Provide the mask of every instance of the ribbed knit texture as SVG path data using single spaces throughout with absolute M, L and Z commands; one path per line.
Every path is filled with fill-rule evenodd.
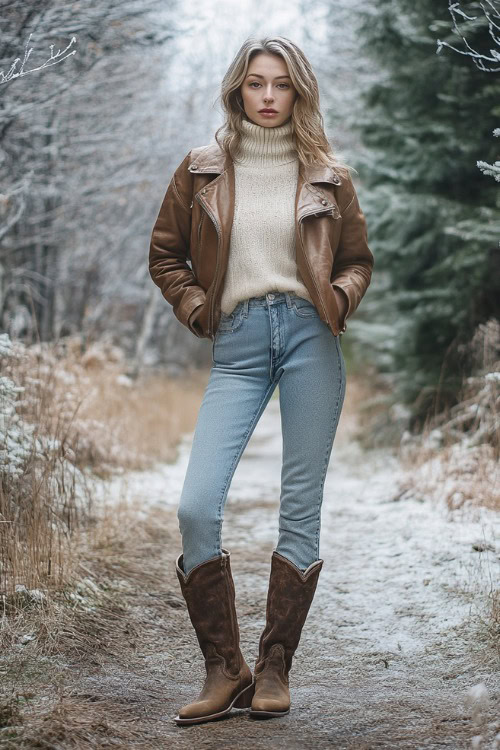
M 255 296 L 260 296 L 272 291 L 293 291 L 298 295 L 312 301 L 308 291 L 301 278 L 296 265 L 295 230 L 295 201 L 299 164 L 293 140 L 291 121 L 278 127 L 265 127 L 244 119 L 242 125 L 244 133 L 238 154 L 234 160 L 235 172 L 235 203 L 228 264 L 221 301 L 221 310 L 229 315 L 239 301 Z

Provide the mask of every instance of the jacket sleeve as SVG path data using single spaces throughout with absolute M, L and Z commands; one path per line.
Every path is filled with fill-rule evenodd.
M 191 176 L 187 169 L 191 152 L 189 152 L 175 172 L 170 181 L 151 235 L 149 254 L 149 270 L 152 280 L 160 288 L 165 299 L 172 305 L 174 313 L 178 320 L 196 335 L 201 335 L 191 325 L 193 311 L 204 303 L 206 296 L 205 291 L 200 287 L 192 270 L 188 264 L 191 226 L 190 196 L 181 194 L 178 184 L 191 185 Z
M 348 306 L 343 319 L 339 322 L 341 330 L 345 330 L 345 321 L 358 307 L 370 283 L 374 261 L 374 257 L 367 243 L 367 230 L 365 217 L 360 207 L 355 188 L 349 175 L 346 182 L 349 189 L 347 204 L 341 213 L 341 233 L 332 271 L 331 284 L 347 296 Z

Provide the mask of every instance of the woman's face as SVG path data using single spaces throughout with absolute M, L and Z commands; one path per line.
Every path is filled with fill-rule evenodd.
M 246 77 L 241 86 L 241 93 L 243 100 L 243 107 L 248 118 L 255 123 L 265 127 L 275 127 L 284 124 L 292 114 L 293 106 L 297 93 L 291 81 L 285 61 L 279 55 L 264 53 L 258 53 L 250 62 Z M 266 114 L 261 111 L 267 109 L 273 109 L 275 114 Z

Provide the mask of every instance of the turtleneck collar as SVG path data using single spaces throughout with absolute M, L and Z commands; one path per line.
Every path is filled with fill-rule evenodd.
M 294 143 L 291 120 L 278 127 L 265 127 L 243 118 L 242 123 L 242 137 L 237 157 L 233 160 L 239 165 L 267 167 L 285 164 L 297 159 L 297 154 Z

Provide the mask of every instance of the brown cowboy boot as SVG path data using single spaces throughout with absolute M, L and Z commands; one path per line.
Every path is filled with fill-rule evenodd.
M 186 576 L 182 566 L 183 554 L 176 559 L 176 570 L 191 622 L 195 630 L 201 650 L 205 658 L 206 677 L 203 689 L 195 701 L 181 708 L 174 720 L 178 724 L 191 724 L 213 720 L 227 713 L 233 708 L 249 708 L 253 694 L 254 683 L 251 671 L 239 648 L 239 631 L 235 606 L 235 592 L 230 565 L 230 553 L 223 549 L 221 555 L 195 566 Z
M 259 642 L 259 655 L 255 667 L 255 692 L 251 705 L 250 715 L 256 717 L 285 715 L 290 711 L 289 674 L 292 663 L 292 659 L 300 640 L 301 632 L 314 596 L 323 560 L 318 560 L 313 563 L 303 572 L 287 558 L 274 551 L 272 555 L 271 568 L 267 601 L 266 624 Z

